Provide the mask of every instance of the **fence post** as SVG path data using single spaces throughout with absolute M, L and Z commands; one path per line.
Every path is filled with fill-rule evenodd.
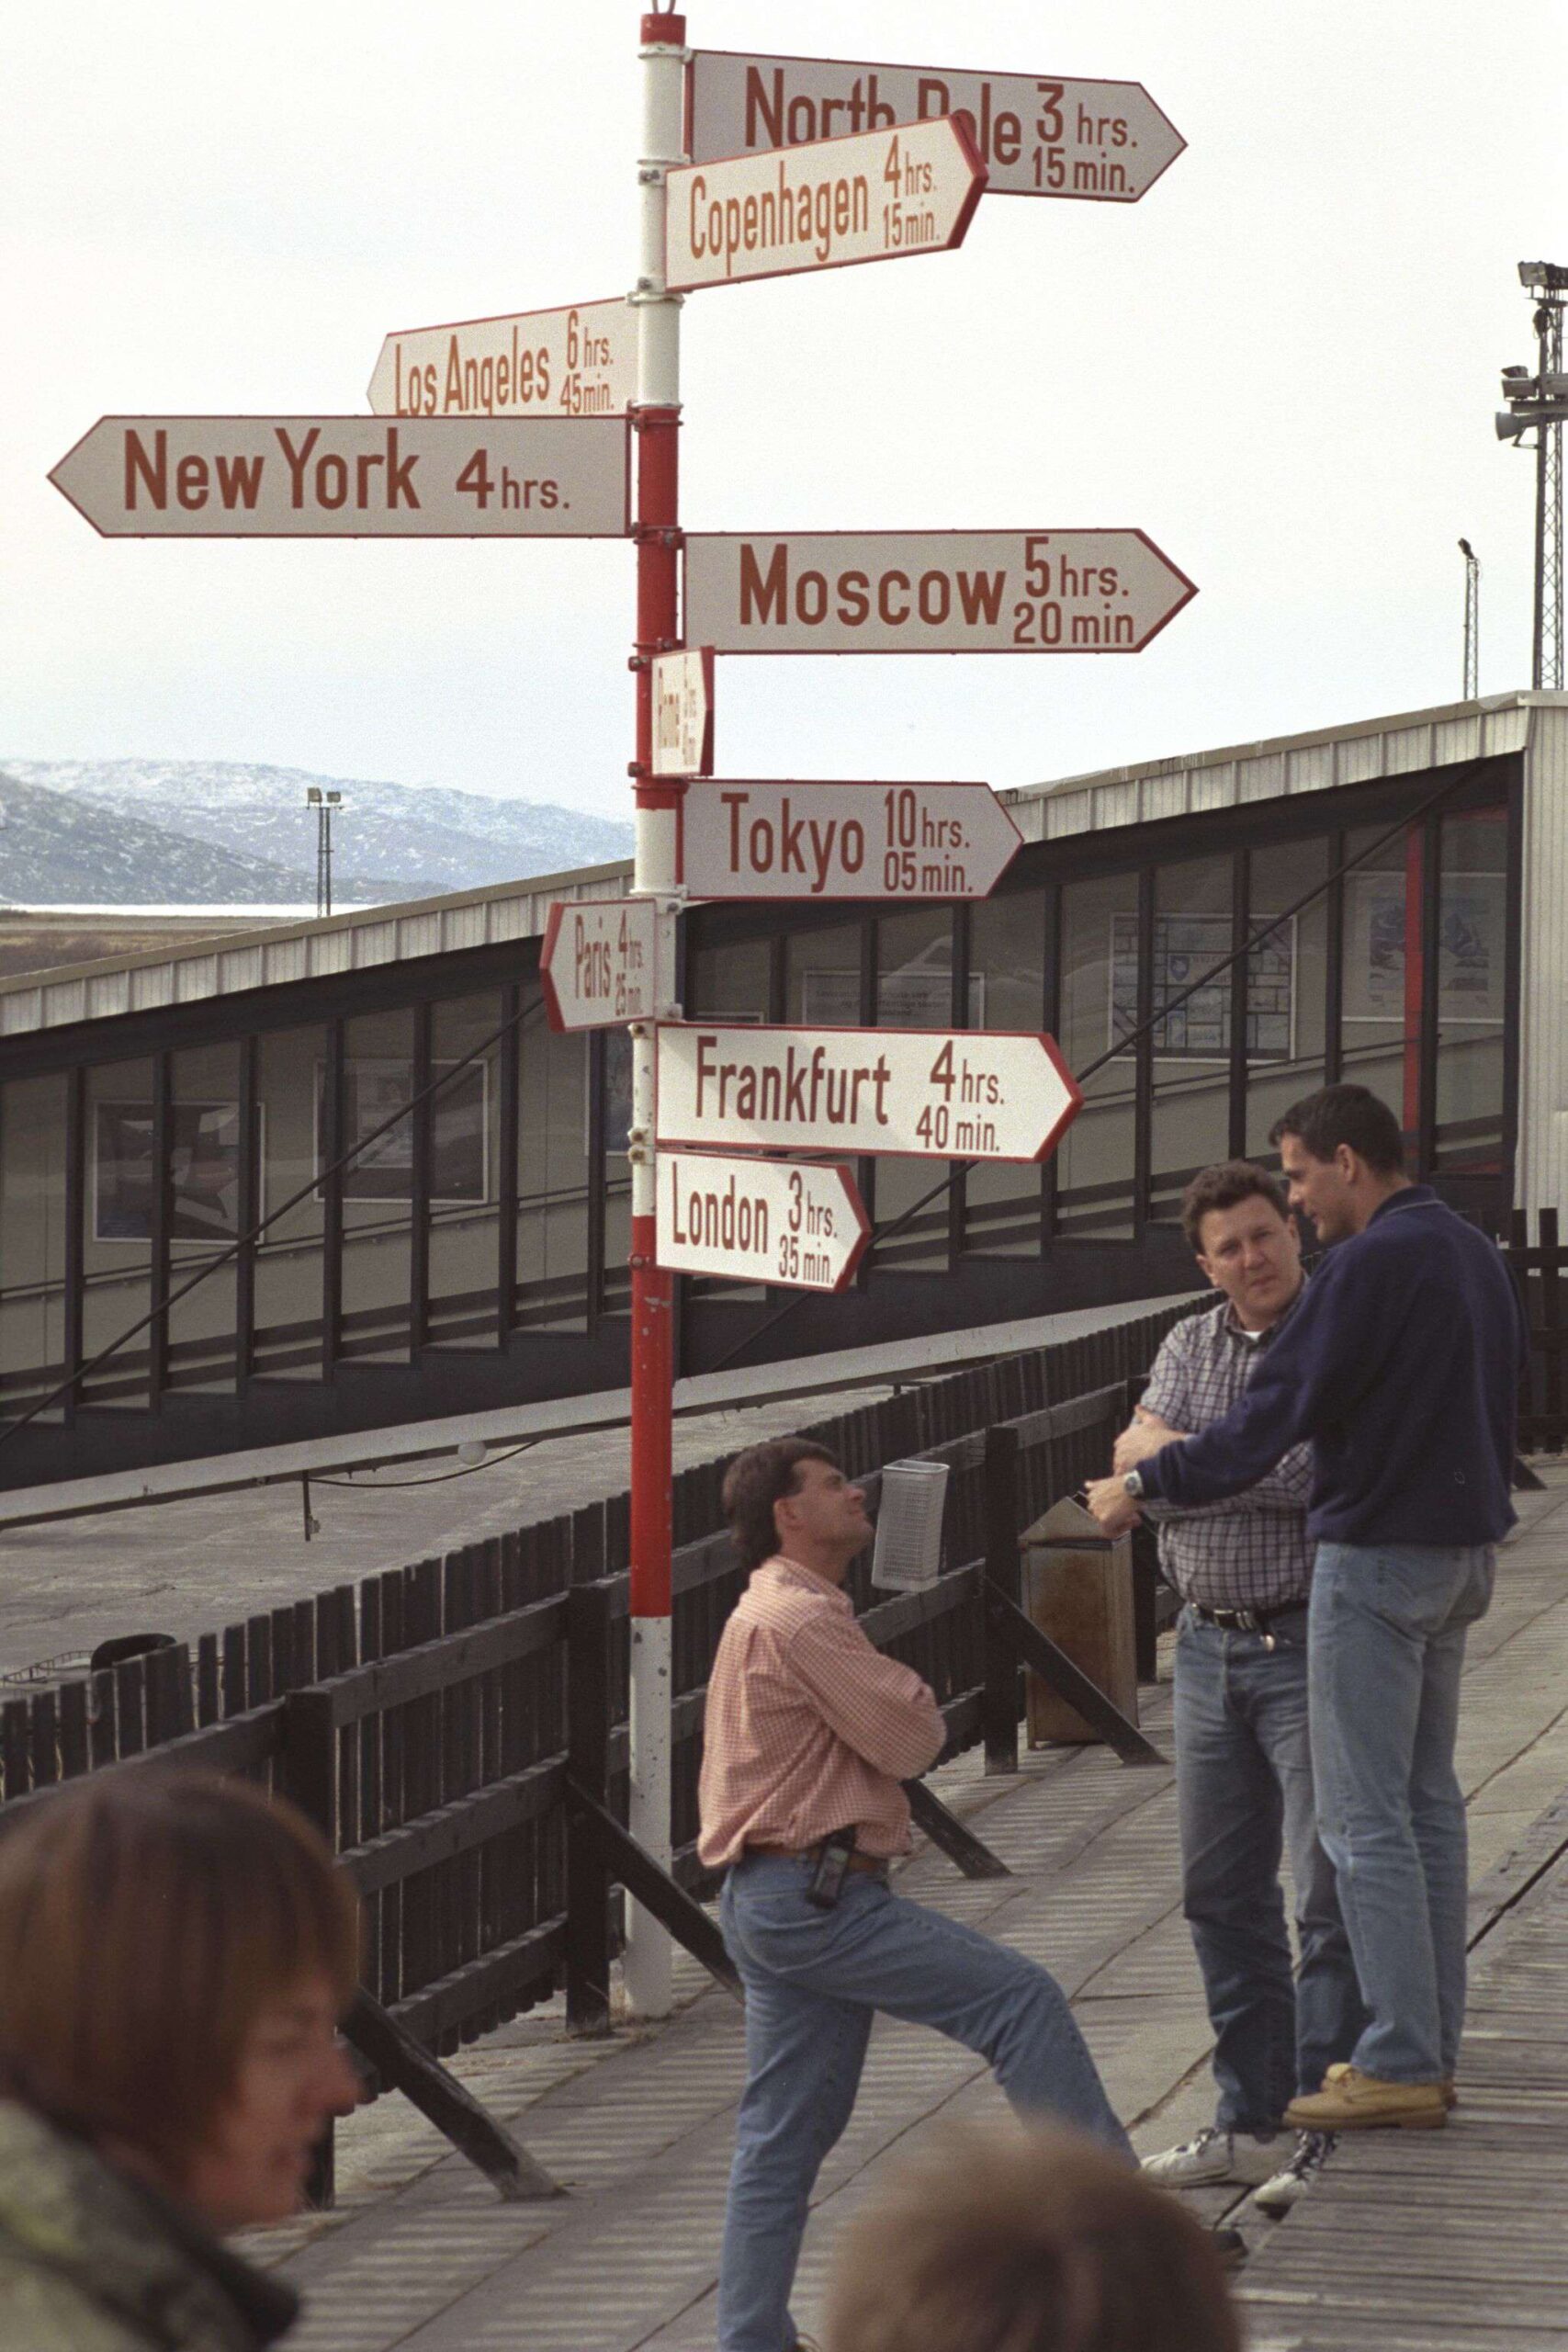
M 992 1426 L 986 1430 L 984 1464 L 985 1504 L 985 1576 L 1017 1606 L 1021 1600 L 1018 1510 L 1019 1432 L 1014 1426 Z M 1013 1774 L 1018 1770 L 1019 1669 L 1016 1651 L 985 1605 L 983 1589 L 980 1600 L 984 1615 L 984 1689 L 982 1714 L 986 1775 Z
M 572 1586 L 567 1593 L 568 1688 L 568 1770 L 573 1782 L 598 1804 L 607 1808 L 612 1715 L 610 1661 L 612 1619 L 608 1586 L 596 1583 Z M 567 1836 L 566 1994 L 568 2031 L 588 2038 L 608 2034 L 611 1950 L 608 1875 L 590 1816 L 573 1811 L 569 1801 Z
M 290 1690 L 285 1697 L 278 1778 L 285 1792 L 319 1830 L 334 1856 L 339 1848 L 338 1786 L 336 1765 L 337 1736 L 332 1693 L 321 1688 Z M 330 2210 L 335 2203 L 334 2126 L 330 2118 L 315 2148 L 305 2192 L 309 2205 L 317 2210 Z

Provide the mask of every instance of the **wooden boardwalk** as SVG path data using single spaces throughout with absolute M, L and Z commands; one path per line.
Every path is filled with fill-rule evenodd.
M 1503 1554 L 1495 1605 L 1470 1644 L 1459 1761 L 1472 1822 L 1475 1996 L 1457 2117 L 1445 2132 L 1346 2139 L 1321 2185 L 1282 2225 L 1238 2209 L 1253 2254 L 1243 2289 L 1255 2352 L 1438 2352 L 1438 2347 L 1568 2347 L 1568 2239 L 1557 2208 L 1568 2192 L 1568 1495 L 1567 1465 L 1524 1504 L 1525 1525 Z M 539 2011 L 461 2053 L 455 2066 L 570 2191 L 555 2204 L 506 2206 L 394 2096 L 355 2117 L 339 2138 L 340 2209 L 251 2242 L 304 2288 L 309 2304 L 290 2352 L 712 2352 L 717 2245 L 742 2059 L 737 2006 L 682 1966 L 683 2007 L 668 2024 L 596 2042 L 565 2041 L 558 2018 Z M 972 1757 L 942 1775 L 943 1789 L 1011 1868 L 1010 1880 L 969 1883 L 928 1848 L 908 1865 L 904 1889 L 1038 1956 L 1059 1975 L 1141 2153 L 1186 2136 L 1213 2117 L 1208 2027 L 1179 1898 L 1173 1781 L 1168 1769 L 1128 1770 L 1098 1748 L 1035 1752 L 1018 1777 L 984 1781 Z M 1002 2111 L 985 2069 L 935 2035 L 880 2022 L 859 2107 L 819 2180 L 795 2308 L 811 2329 L 838 2227 L 922 2136 L 950 2120 Z M 1143 1692 L 1145 1727 L 1168 1750 L 1169 1686 Z M 1190 2200 L 1212 2219 L 1231 2200 L 1212 2190 Z

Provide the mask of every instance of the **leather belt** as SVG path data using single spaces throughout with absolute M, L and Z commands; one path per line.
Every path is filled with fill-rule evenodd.
M 1197 1619 L 1223 1630 L 1245 1630 L 1269 1636 L 1273 1623 L 1284 1618 L 1299 1614 L 1306 1610 L 1308 1603 L 1304 1596 L 1301 1600 L 1287 1602 L 1269 1611 L 1212 1609 L 1193 1600 L 1188 1603 Z
M 819 1853 L 822 1840 L 804 1848 L 789 1848 L 778 1845 L 750 1843 L 746 1846 L 744 1854 L 796 1860 L 813 1860 Z M 856 1849 L 847 1857 L 847 1869 L 863 1873 L 887 1873 L 889 1858 L 872 1855 Z

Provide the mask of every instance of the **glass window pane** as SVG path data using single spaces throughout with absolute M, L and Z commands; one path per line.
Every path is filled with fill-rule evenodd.
M 858 922 L 846 922 L 787 935 L 786 1019 L 796 1025 L 862 1026 L 861 990 L 861 962 L 863 926 Z
M 316 1181 L 319 1173 L 317 1125 L 327 1040 L 323 1028 L 309 1027 L 270 1033 L 260 1038 L 258 1087 L 264 1211 L 272 1220 L 257 1248 L 255 1262 L 255 1370 L 265 1377 L 314 1380 L 320 1377 L 322 1204 Z
M 151 1305 L 151 1240 L 154 1187 L 152 1151 L 152 1064 L 142 1059 L 92 1068 L 86 1080 L 87 1173 L 84 1355 L 89 1360 L 149 1312 Z M 146 1408 L 149 1346 L 144 1333 L 110 1359 L 81 1390 L 84 1404 Z
M 691 1014 L 708 1020 L 767 1020 L 770 1001 L 770 943 L 759 940 L 696 947 L 689 957 L 687 985 Z
M 432 1010 L 432 1074 L 452 1069 L 482 1046 L 484 1050 L 440 1088 L 434 1100 L 428 1337 L 431 1344 L 473 1348 L 493 1343 L 495 1338 L 499 1174 L 497 1165 L 499 1097 L 497 1034 L 503 1015 L 500 992 L 492 991 L 435 1004 Z
M 953 922 L 947 908 L 921 909 L 877 921 L 875 1021 L 882 1027 L 948 1031 L 953 1028 Z M 877 1249 L 876 1262 L 883 1267 L 946 1271 L 949 1261 L 949 1193 L 944 1189 L 914 1214 L 909 1224 Z M 945 1175 L 950 1164 L 935 1159 L 879 1158 L 874 1173 L 875 1218 L 879 1227 L 914 1207 Z M 984 982 L 977 976 L 969 982 L 970 1026 L 979 1026 L 975 1009 L 984 1001 Z
M 1506 809 L 1498 807 L 1449 818 L 1441 825 L 1437 1039 L 1436 1164 L 1449 1172 L 1495 1173 L 1502 1169 L 1506 901 Z
M 1060 1042 L 1068 1068 L 1076 1073 L 1085 1069 L 1135 1027 L 1137 877 L 1131 873 L 1070 884 L 1063 892 Z M 1057 1154 L 1056 1229 L 1064 1238 L 1129 1238 L 1133 1233 L 1134 1058 L 1131 1050 L 1106 1062 L 1084 1085 L 1085 1105 L 1068 1129 Z
M 1416 1132 L 1419 1059 L 1420 842 L 1418 833 L 1407 830 L 1346 874 L 1343 880 L 1342 1080 L 1368 1087 L 1393 1110 L 1408 1137 Z M 1347 835 L 1348 857 L 1377 842 L 1389 828 L 1372 825 Z
M 1327 893 L 1255 945 L 1248 957 L 1247 1141 L 1247 1155 L 1271 1164 L 1275 1153 L 1268 1139 L 1269 1128 L 1285 1109 L 1325 1084 L 1327 935 Z M 1269 920 L 1326 879 L 1327 843 L 1317 841 L 1277 845 L 1251 854 L 1249 875 L 1249 922 L 1254 935 L 1266 929 Z
M 975 904 L 970 912 L 971 994 L 983 1012 L 983 1026 L 989 1030 L 1040 1031 L 1044 1023 L 1044 891 L 1014 892 Z M 1039 1167 L 1007 1163 L 979 1163 L 970 1169 L 965 1179 L 965 1248 L 988 1256 L 1038 1257 L 1041 1250 L 1042 1177 Z
M 589 1176 L 588 1036 L 583 1033 L 558 1035 L 549 1030 L 539 993 L 532 989 L 522 1024 L 518 1149 L 517 1325 L 524 1329 L 585 1329 L 587 1296 L 587 1190 Z M 605 1120 L 619 1135 L 623 1150 L 630 1113 L 629 1058 L 615 1064 L 607 1078 Z
M 385 1124 L 412 1102 L 413 1088 L 413 1014 L 406 1008 L 353 1018 L 345 1026 L 344 1147 L 365 1143 L 343 1179 L 343 1355 L 353 1361 L 406 1362 L 409 1349 L 413 1122 L 408 1114 Z M 318 1148 L 322 1152 L 326 1136 L 324 1059 L 319 1076 Z M 479 1176 L 470 1157 L 461 1175 L 470 1189 Z M 442 1183 L 433 1165 L 433 1193 Z
M 171 1307 L 169 1318 L 169 1385 L 224 1394 L 233 1387 L 237 1279 L 234 1262 L 216 1263 L 223 1249 L 239 1238 L 241 1173 L 239 1046 L 231 1041 L 175 1054 L 172 1066 L 171 1216 L 171 1289 L 176 1290 L 209 1268 L 186 1296 Z
M 1210 980 L 1203 978 L 1229 955 L 1232 945 L 1232 860 L 1216 856 L 1162 868 L 1156 871 L 1153 951 L 1153 1012 L 1163 1016 L 1154 1030 L 1151 1217 L 1174 1222 L 1184 1186 L 1201 1168 L 1229 1156 L 1229 1073 L 1234 992 L 1229 967 Z M 1135 1003 L 1136 944 L 1134 926 L 1124 916 L 1120 922 L 1114 978 L 1119 1010 Z
M 0 1393 L 6 1416 L 26 1408 L 64 1375 L 63 1307 L 66 1080 L 62 1075 L 10 1081 L 0 1092 Z

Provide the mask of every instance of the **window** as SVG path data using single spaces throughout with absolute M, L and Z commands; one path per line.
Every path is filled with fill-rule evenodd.
M 1057 1154 L 1056 1229 L 1064 1238 L 1123 1238 L 1133 1234 L 1135 1059 L 1131 1052 L 1112 1055 L 1084 1084 L 1085 1104 L 1064 1138 Z M 1059 1041 L 1068 1068 L 1077 1075 L 1102 1057 L 1135 1024 L 1136 1001 L 1127 999 L 1124 976 L 1118 1000 L 1115 964 L 1119 927 L 1137 906 L 1137 876 L 1127 874 L 1070 884 L 1064 891 Z
M 986 1029 L 1039 1032 L 1045 1026 L 1045 892 L 1037 890 L 1010 893 L 975 903 L 969 911 L 971 997 L 983 1006 Z M 989 1256 L 1039 1257 L 1042 1238 L 1042 1171 L 1037 1165 L 979 1162 L 969 1170 L 964 1181 L 966 1250 Z

